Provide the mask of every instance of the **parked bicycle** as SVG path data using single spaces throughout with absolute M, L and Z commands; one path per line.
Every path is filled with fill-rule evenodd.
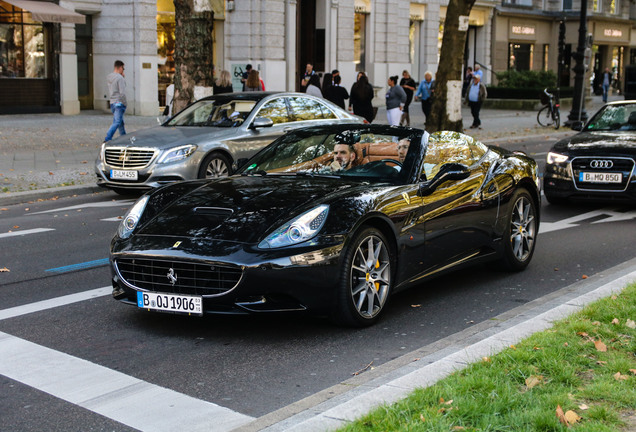
M 544 106 L 539 111 L 537 115 L 537 120 L 540 125 L 544 127 L 553 127 L 558 130 L 560 126 L 560 105 L 558 99 L 552 94 L 548 92 L 546 87 L 540 97 L 541 102 Z

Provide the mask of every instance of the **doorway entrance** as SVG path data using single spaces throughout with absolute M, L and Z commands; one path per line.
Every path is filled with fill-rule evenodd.
M 93 40 L 92 35 L 92 22 L 91 17 L 87 14 L 85 24 L 76 24 L 75 30 L 76 32 L 77 72 L 78 80 L 78 97 L 81 110 L 89 110 L 94 109 L 93 96 L 93 81 L 92 44 Z
M 296 68 L 296 78 L 295 91 L 301 91 L 301 81 L 308 63 L 312 64 L 315 72 L 324 71 L 325 65 L 325 29 L 316 29 L 316 0 L 299 0 L 297 7 L 297 32 L 296 57 L 297 61 Z

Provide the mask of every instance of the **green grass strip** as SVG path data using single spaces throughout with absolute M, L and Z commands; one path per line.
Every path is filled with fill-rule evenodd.
M 636 284 L 631 284 L 619 294 L 592 303 L 578 313 L 558 322 L 550 329 L 533 335 L 514 346 L 454 373 L 432 386 L 417 390 L 405 399 L 393 405 L 380 407 L 364 417 L 344 427 L 340 431 L 516 431 L 565 431 L 614 432 L 626 428 L 625 417 L 636 409 L 636 331 L 633 326 L 636 319 Z

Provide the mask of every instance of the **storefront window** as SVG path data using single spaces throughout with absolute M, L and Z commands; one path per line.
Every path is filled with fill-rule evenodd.
M 41 23 L 34 23 L 30 18 L 30 13 L 26 12 L 7 3 L 0 1 L 0 78 L 47 78 L 46 60 L 47 56 L 45 30 Z
M 159 1 L 157 4 L 158 11 L 157 18 L 157 28 L 158 80 L 159 102 L 160 106 L 165 106 L 165 92 L 167 87 L 173 82 L 175 71 L 175 62 L 174 58 L 175 50 L 175 19 L 174 4 L 170 1 Z
M 609 13 L 612 14 L 618 14 L 618 0 L 611 0 L 610 2 L 609 9 Z
M 509 69 L 514 69 L 518 71 L 529 70 L 533 70 L 533 66 L 534 44 L 513 43 L 509 43 Z

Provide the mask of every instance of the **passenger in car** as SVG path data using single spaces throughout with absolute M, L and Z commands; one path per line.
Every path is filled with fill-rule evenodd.
M 340 144 L 334 144 L 333 154 L 334 160 L 331 164 L 330 167 L 332 171 L 344 170 L 348 170 L 352 167 L 354 163 L 356 158 L 356 154 L 355 149 L 353 144 Z

